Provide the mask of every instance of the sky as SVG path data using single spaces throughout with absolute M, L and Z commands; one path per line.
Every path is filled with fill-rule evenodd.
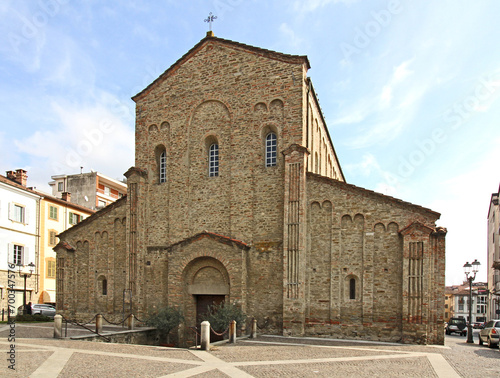
M 94 170 L 119 180 L 134 163 L 134 127 L 135 107 L 131 97 L 141 91 L 204 37 L 210 26 L 205 21 L 211 11 L 216 17 L 211 28 L 218 37 L 288 54 L 307 55 L 311 64 L 309 72 L 347 182 L 429 208 L 442 214 L 437 224 L 447 228 L 446 285 L 459 284 L 464 280 L 463 263 L 478 259 L 482 265 L 475 281 L 486 281 L 487 249 L 487 216 L 491 194 L 499 189 L 500 123 L 500 2 L 496 0 L 436 0 L 431 2 L 408 0 L 373 1 L 349 0 L 239 0 L 141 1 L 1 0 L 0 9 L 0 172 L 21 168 L 28 170 L 28 185 L 48 192 L 50 176 Z

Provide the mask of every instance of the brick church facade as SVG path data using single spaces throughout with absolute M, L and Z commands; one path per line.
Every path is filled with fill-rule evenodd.
M 188 328 L 195 325 L 200 306 L 223 300 L 236 304 L 267 333 L 437 344 L 444 344 L 445 229 L 434 226 L 439 213 L 346 183 L 307 71 L 310 67 L 307 57 L 288 55 L 217 38 L 209 34 L 133 99 L 136 103 L 136 139 L 135 166 L 126 171 L 128 194 L 60 235 L 61 242 L 57 245 L 57 310 L 67 317 L 86 319 L 98 313 L 119 319 L 131 312 L 143 318 L 160 306 L 169 305 L 181 309 L 185 318 L 184 330 L 179 333 L 180 342 L 188 345 L 194 336 Z

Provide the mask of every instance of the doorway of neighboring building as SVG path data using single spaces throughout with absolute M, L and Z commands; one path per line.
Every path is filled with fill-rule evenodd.
M 201 330 L 201 323 L 205 318 L 205 317 L 209 312 L 210 306 L 219 305 L 224 302 L 226 296 L 222 295 L 196 295 L 196 318 L 197 328 Z M 210 337 L 210 341 L 219 341 L 223 339 L 223 336 L 218 336 L 211 330 Z

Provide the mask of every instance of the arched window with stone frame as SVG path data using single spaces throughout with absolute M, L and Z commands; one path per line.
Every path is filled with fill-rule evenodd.
M 357 276 L 351 274 L 345 278 L 345 292 L 344 297 L 348 300 L 358 300 L 359 298 L 359 281 Z
M 277 137 L 275 133 L 273 132 L 269 132 L 266 137 L 265 146 L 266 153 L 265 157 L 266 163 L 266 167 L 270 167 L 278 165 L 277 164 Z
M 217 137 L 213 135 L 209 135 L 205 140 L 205 144 L 207 153 L 208 171 L 208 177 L 218 177 L 219 175 L 220 162 L 219 159 L 220 155 L 219 152 L 219 143 Z
M 167 180 L 167 157 L 166 148 L 162 145 L 160 145 L 155 148 L 156 168 L 157 175 L 157 179 L 156 179 L 159 184 L 165 183 Z

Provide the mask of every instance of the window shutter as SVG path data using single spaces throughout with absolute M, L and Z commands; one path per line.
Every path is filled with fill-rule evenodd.
M 13 245 L 10 243 L 8 243 L 7 246 L 8 259 L 8 263 L 11 264 L 13 263 Z
M 24 247 L 22 253 L 22 261 L 24 266 L 26 266 L 30 263 L 29 258 L 29 247 Z
M 14 203 L 10 202 L 12 203 L 9 203 L 9 212 L 8 216 L 9 220 L 14 220 Z
M 27 225 L 28 225 L 29 221 L 29 213 L 30 215 L 29 209 L 30 208 L 26 207 L 24 209 L 24 224 Z
M 69 212 L 69 224 L 73 224 L 73 213 L 71 212 Z

